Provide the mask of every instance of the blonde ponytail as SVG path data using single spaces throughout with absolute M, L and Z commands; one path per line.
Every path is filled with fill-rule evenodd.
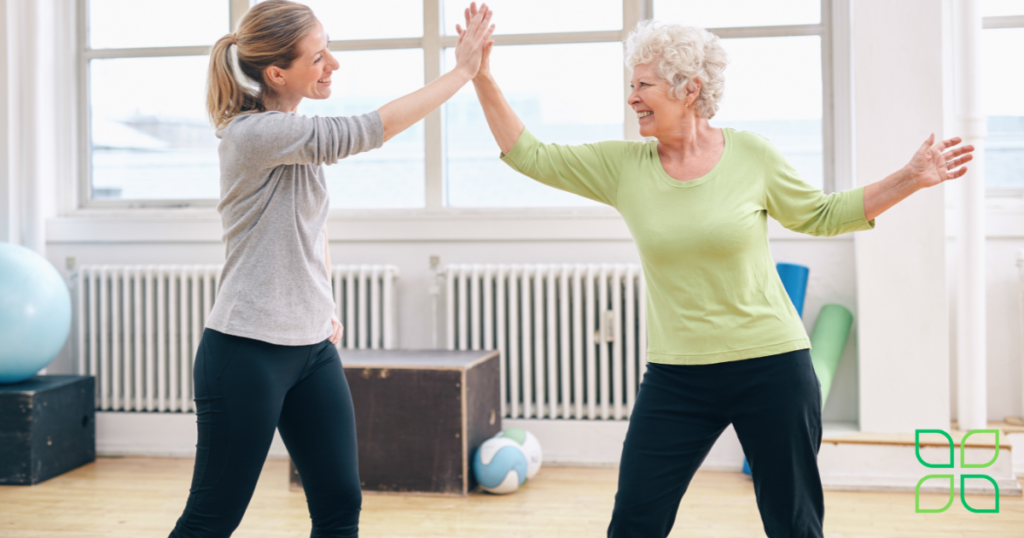
M 241 21 L 235 34 L 226 34 L 216 42 L 211 50 L 207 89 L 207 110 L 212 124 L 219 129 L 225 126 L 238 115 L 249 112 L 262 112 L 266 110 L 265 99 L 274 93 L 264 78 L 265 69 L 273 65 L 286 70 L 298 55 L 298 44 L 316 24 L 316 18 L 307 6 L 286 0 L 267 0 L 258 4 L 248 11 Z

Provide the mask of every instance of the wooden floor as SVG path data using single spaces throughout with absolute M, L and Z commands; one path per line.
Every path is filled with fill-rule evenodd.
M 184 506 L 192 470 L 192 459 L 101 458 L 96 462 L 33 487 L 0 486 L 0 538 L 166 537 Z M 604 536 L 614 498 L 617 469 L 544 468 L 533 481 L 509 497 L 479 494 L 464 498 L 365 495 L 360 532 L 365 537 L 512 537 L 563 538 Z M 833 537 L 1024 537 L 1024 497 L 1002 497 L 998 514 L 969 513 L 957 500 L 948 511 L 938 514 L 916 514 L 913 493 L 872 493 L 826 492 L 826 536 Z M 739 473 L 699 472 L 683 501 L 672 537 L 764 537 L 750 479 Z M 286 461 L 269 461 L 244 520 L 234 536 L 240 538 L 308 537 L 310 526 L 303 493 L 288 491 Z M 922 495 L 923 507 L 941 507 L 947 498 L 940 495 Z M 973 507 L 992 507 L 993 497 L 967 497 Z

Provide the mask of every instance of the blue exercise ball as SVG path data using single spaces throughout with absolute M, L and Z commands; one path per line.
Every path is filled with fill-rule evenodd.
M 0 243 L 0 343 L 0 384 L 16 383 L 31 377 L 51 363 L 63 347 L 69 335 L 71 324 L 71 300 L 67 286 L 59 273 L 45 258 L 26 248 L 8 243 Z

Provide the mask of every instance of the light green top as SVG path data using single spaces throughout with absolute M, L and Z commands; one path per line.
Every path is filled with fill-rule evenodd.
M 656 142 L 611 141 L 573 146 L 541 143 L 526 129 L 503 161 L 519 172 L 553 187 L 615 207 L 625 220 L 640 254 L 647 288 L 648 361 L 667 364 L 711 364 L 773 355 L 811 347 L 806 331 L 778 276 L 769 248 L 767 233 L 768 214 L 793 231 L 826 237 L 875 227 L 865 219 L 862 188 L 827 195 L 806 183 L 770 142 L 754 133 L 724 129 L 725 149 L 717 165 L 705 176 L 689 181 L 676 181 L 662 169 Z

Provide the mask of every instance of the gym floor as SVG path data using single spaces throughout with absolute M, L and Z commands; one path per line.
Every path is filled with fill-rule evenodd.
M 368 537 L 512 537 L 549 538 L 598 537 L 605 534 L 616 487 L 617 469 L 544 467 L 536 478 L 509 497 L 480 494 L 459 498 L 365 494 L 360 533 Z M 9 538 L 166 537 L 185 504 L 193 465 L 192 459 L 102 458 L 93 463 L 33 487 L 0 486 L 0 536 Z M 1002 497 L 998 514 L 969 513 L 957 500 L 948 511 L 937 514 L 915 514 L 913 493 L 825 492 L 827 538 L 869 537 L 1019 538 L 1024 527 L 1024 497 Z M 681 506 L 672 537 L 764 537 L 750 479 L 739 473 L 698 472 Z M 268 461 L 245 517 L 234 538 L 262 538 L 309 537 L 310 524 L 303 494 L 287 490 L 287 461 Z M 945 503 L 944 495 L 922 495 L 922 505 L 936 507 Z M 967 497 L 972 506 L 991 507 L 992 497 Z

